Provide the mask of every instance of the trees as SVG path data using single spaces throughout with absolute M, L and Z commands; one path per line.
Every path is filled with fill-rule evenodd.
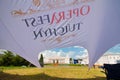
M 21 57 L 15 54 L 14 54 L 10 51 L 4 51 L 4 54 L 1 54 L 0 57 L 0 66 L 24 66 L 22 65 L 28 66 L 30 63 Z
M 22 65 L 28 66 L 30 63 L 23 58 L 18 55 L 16 55 L 15 57 L 14 55 L 13 61 L 14 62 L 12 62 L 14 66 L 24 66 Z
M 4 62 L 2 58 L 3 54 L 0 54 L 0 65 L 4 64 L 2 63 Z
M 72 63 L 73 65 L 73 59 L 71 58 L 69 60 L 71 65 Z
M 9 66 L 13 64 L 13 58 L 14 56 L 12 52 L 8 51 L 4 51 L 4 53 L 2 57 L 2 65 L 5 66 Z
M 43 66 L 44 68 L 44 62 L 42 53 L 39 60 L 39 62 L 42 68 Z

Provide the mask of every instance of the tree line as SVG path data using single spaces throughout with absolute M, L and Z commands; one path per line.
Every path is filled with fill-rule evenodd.
M 15 54 L 10 51 L 4 51 L 3 54 L 0 54 L 0 66 L 35 66 L 33 65 L 29 62 L 23 58 L 18 55 Z

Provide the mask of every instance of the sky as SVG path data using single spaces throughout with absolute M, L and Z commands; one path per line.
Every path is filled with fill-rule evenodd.
M 47 50 L 40 53 L 42 53 L 44 57 L 50 57 L 59 56 L 72 58 L 77 59 L 84 55 L 88 53 L 87 51 L 88 50 L 84 48 L 79 46 L 72 46 L 74 47 L 70 47 L 57 49 Z M 107 51 L 106 52 L 105 54 L 112 54 L 110 53 L 116 54 L 120 54 L 120 44 L 117 45 L 113 47 Z
M 44 57 L 52 57 L 56 56 L 67 57 L 71 58 L 78 59 L 82 56 L 87 54 L 88 52 L 86 51 L 88 50 L 80 46 L 74 46 L 72 47 L 62 48 L 58 48 L 50 50 L 46 50 L 42 52 L 39 53 L 41 54 L 42 53 Z M 117 45 L 108 50 L 106 53 L 107 54 L 111 53 L 116 54 L 120 54 L 120 44 Z M 1 51 L 0 49 L 0 53 L 3 53 Z

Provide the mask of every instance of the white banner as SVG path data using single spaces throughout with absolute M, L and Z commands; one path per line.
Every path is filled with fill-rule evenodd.
M 50 49 L 57 48 L 72 46 L 81 46 L 85 47 L 88 51 L 89 55 L 89 66 L 91 67 L 104 53 L 106 51 L 113 46 L 119 43 L 120 41 L 120 37 L 117 35 L 120 34 L 120 23 L 119 25 L 120 17 L 120 10 L 119 8 L 120 0 L 10 0 L 4 1 L 6 0 L 1 0 L 0 3 L 0 48 L 10 50 L 17 53 L 18 54 L 35 65 L 35 66 L 39 67 L 38 58 L 38 56 L 39 52 Z

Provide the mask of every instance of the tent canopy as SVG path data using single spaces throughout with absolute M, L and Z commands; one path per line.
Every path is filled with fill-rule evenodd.
M 108 49 L 117 44 L 120 43 L 120 36 L 117 35 L 120 34 L 120 23 L 119 25 L 120 17 L 120 8 L 119 10 L 120 4 L 120 0 L 67 0 L 10 0 L 4 1 L 6 0 L 0 0 L 0 48 L 10 50 L 16 53 L 32 63 L 36 66 L 39 67 L 38 56 L 39 52 L 46 50 L 55 48 L 59 48 L 71 46 L 75 46 L 75 45 L 84 47 L 88 50 L 89 58 L 89 66 L 91 67 Z

